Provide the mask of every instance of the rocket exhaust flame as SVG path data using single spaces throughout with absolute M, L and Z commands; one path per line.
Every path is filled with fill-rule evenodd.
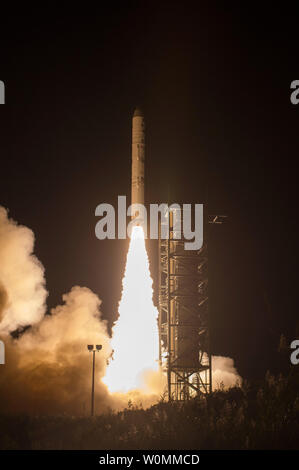
M 111 344 L 114 354 L 108 367 L 106 376 L 103 380 L 111 392 L 127 392 L 138 389 L 146 390 L 146 377 L 151 372 L 158 372 L 159 368 L 158 361 L 159 349 L 157 317 L 158 312 L 153 303 L 153 295 L 152 284 L 142 225 L 137 225 L 137 212 L 133 212 L 132 218 L 136 220 L 136 226 L 133 226 L 125 271 L 122 296 L 119 306 L 119 318 L 113 328 Z M 136 107 L 132 120 L 132 205 L 144 204 L 144 166 L 145 144 L 145 130 L 144 115 L 140 109 Z
M 111 344 L 114 351 L 113 358 L 108 366 L 107 373 L 103 381 L 108 387 L 111 392 L 127 392 L 131 390 L 144 388 L 143 377 L 150 371 L 158 371 L 158 327 L 157 322 L 158 312 L 153 302 L 152 280 L 150 274 L 148 258 L 145 245 L 143 227 L 135 226 L 132 231 L 125 272 L 123 280 L 123 289 L 122 296 L 119 306 L 119 317 L 113 329 Z

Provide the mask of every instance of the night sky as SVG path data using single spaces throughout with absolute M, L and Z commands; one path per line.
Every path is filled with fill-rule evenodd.
M 293 340 L 298 317 L 297 250 L 298 123 L 299 107 L 290 103 L 290 82 L 299 78 L 297 16 L 294 11 L 242 9 L 232 11 L 176 2 L 136 2 L 120 7 L 115 5 L 86 16 L 63 11 L 27 11 L 27 16 L 2 16 L 0 31 L 0 78 L 6 85 L 6 105 L 0 107 L 0 137 L 1 173 L 0 204 L 9 209 L 11 218 L 33 229 L 36 237 L 35 253 L 44 265 L 47 284 L 49 310 L 61 302 L 61 296 L 75 285 L 88 286 L 102 298 L 102 312 L 111 324 L 116 318 L 128 241 L 98 241 L 94 235 L 96 206 L 103 202 L 115 204 L 119 194 L 130 196 L 131 148 L 131 116 L 136 105 L 142 106 L 146 120 L 146 202 L 209 203 L 208 213 L 228 215 L 225 225 L 212 227 L 209 236 L 210 299 L 212 348 L 214 354 L 233 357 L 241 376 L 251 378 L 261 377 L 267 369 L 276 370 L 276 352 L 281 332 Z M 157 253 L 155 241 L 147 244 L 157 298 Z

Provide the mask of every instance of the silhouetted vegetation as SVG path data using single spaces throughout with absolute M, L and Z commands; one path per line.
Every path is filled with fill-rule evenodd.
M 280 376 L 274 377 L 268 373 L 261 384 L 244 383 L 240 389 L 236 387 L 226 391 L 220 389 L 207 398 L 197 398 L 184 403 L 170 403 L 162 401 L 146 410 L 133 408 L 130 404 L 126 410 L 118 413 L 111 412 L 94 418 L 63 416 L 0 416 L 1 428 L 0 449 L 189 449 L 299 449 L 299 372 L 296 367 L 292 367 L 287 377 Z

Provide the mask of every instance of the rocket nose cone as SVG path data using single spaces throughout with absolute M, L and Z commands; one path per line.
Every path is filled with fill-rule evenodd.
M 140 107 L 136 107 L 134 112 L 133 117 L 139 116 L 143 117 L 144 115 Z

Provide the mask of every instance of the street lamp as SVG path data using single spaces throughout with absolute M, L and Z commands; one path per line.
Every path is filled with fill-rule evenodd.
M 99 352 L 102 348 L 102 345 L 95 345 L 95 347 L 94 349 L 94 345 L 87 345 L 88 351 L 93 353 L 92 373 L 92 383 L 91 402 L 91 416 L 94 416 L 94 383 L 95 365 L 95 352 Z

